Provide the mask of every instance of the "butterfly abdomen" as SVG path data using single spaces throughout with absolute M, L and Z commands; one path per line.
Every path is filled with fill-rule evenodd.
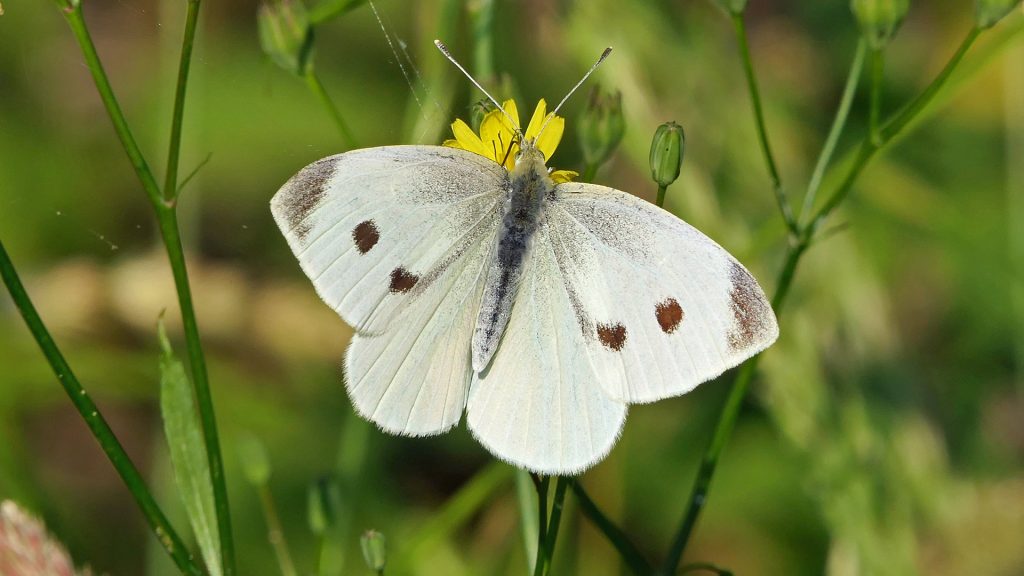
M 494 354 L 509 320 L 512 307 L 530 251 L 531 241 L 536 231 L 545 199 L 551 195 L 554 185 L 547 173 L 542 156 L 534 150 L 528 150 L 519 160 L 513 173 L 501 225 L 493 255 L 493 265 L 489 267 L 474 335 L 472 348 L 474 369 L 478 372 L 484 369 Z

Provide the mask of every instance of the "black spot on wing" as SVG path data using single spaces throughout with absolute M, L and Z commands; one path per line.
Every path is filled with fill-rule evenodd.
M 406 293 L 413 289 L 419 280 L 419 276 L 411 273 L 404 267 L 398 267 L 391 272 L 389 289 L 391 293 Z
M 357 249 L 361 254 L 365 254 L 376 245 L 380 238 L 380 234 L 375 223 L 370 219 L 359 224 L 353 229 L 352 236 Z
M 730 265 L 730 279 L 732 286 L 730 293 L 730 304 L 734 318 L 733 328 L 728 335 L 728 344 L 731 350 L 740 351 L 751 347 L 770 331 L 773 313 L 760 288 L 755 279 L 739 263 L 733 262 Z
M 326 192 L 329 181 L 334 175 L 336 164 L 336 157 L 329 157 L 317 161 L 304 168 L 285 184 L 286 193 L 283 200 L 283 211 L 289 227 L 296 235 L 300 241 L 304 241 L 312 226 L 307 217 L 320 205 Z

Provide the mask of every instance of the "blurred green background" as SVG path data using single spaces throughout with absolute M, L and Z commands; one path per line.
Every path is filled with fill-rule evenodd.
M 835 220 L 846 226 L 812 249 L 801 266 L 778 343 L 769 350 L 713 484 L 709 504 L 685 559 L 711 561 L 742 574 L 1024 574 L 1024 168 L 1024 16 L 1018 10 L 981 39 L 927 121 L 870 165 Z M 256 491 L 244 481 L 237 452 L 242 439 L 253 434 L 266 444 L 273 467 L 271 487 L 300 571 L 312 574 L 321 550 L 307 523 L 307 489 L 320 478 L 339 477 L 346 528 L 331 537 L 345 553 L 345 574 L 367 573 L 358 556 L 358 533 L 375 527 L 412 574 L 523 574 L 526 569 L 511 469 L 498 470 L 492 496 L 449 531 L 436 514 L 459 488 L 492 461 L 463 428 L 430 440 L 390 437 L 355 418 L 341 385 L 340 362 L 350 330 L 315 296 L 270 217 L 267 201 L 291 173 L 343 146 L 329 115 L 301 80 L 274 65 L 260 50 L 254 3 L 231 0 L 203 5 L 186 115 L 182 173 L 208 160 L 182 194 L 185 239 L 222 433 L 241 574 L 276 574 Z M 182 348 L 172 282 L 149 207 L 107 119 L 77 47 L 55 3 L 6 1 L 0 21 L 0 234 L 56 340 L 182 531 L 187 525 L 173 486 L 159 419 L 156 318 L 163 309 Z M 730 23 L 710 1 L 497 1 L 494 60 L 506 95 L 516 95 L 522 115 L 541 97 L 557 102 L 607 44 L 617 49 L 591 81 L 622 93 L 628 131 L 620 149 L 595 180 L 653 200 L 646 162 L 651 134 L 663 120 L 684 124 L 688 138 L 683 176 L 670 190 L 666 206 L 732 251 L 770 290 L 786 242 L 759 151 Z M 42 516 L 79 562 L 111 575 L 174 573 L 121 483 L 68 402 L 6 294 L 0 298 L 0 499 L 12 498 Z M 405 45 L 421 80 L 405 57 L 420 108 L 369 5 L 361 5 L 316 27 L 315 69 L 362 146 L 440 142 L 454 116 L 468 117 L 473 93 L 430 44 L 438 35 L 472 69 L 471 0 L 376 1 L 376 8 L 396 45 Z M 752 1 L 748 16 L 752 49 L 785 188 L 798 206 L 840 95 L 859 34 L 846 2 Z M 580 482 L 653 560 L 663 554 L 685 505 L 696 467 L 728 389 L 729 375 L 686 396 L 632 409 L 624 435 L 610 457 L 583 476 Z M 183 1 L 85 1 L 87 21 L 133 129 L 154 169 L 163 165 L 184 12 Z M 883 106 L 890 112 L 917 94 L 942 66 L 971 25 L 971 1 L 916 2 L 888 54 Z M 570 495 L 554 573 L 619 574 L 613 549 L 580 515 Z M 553 166 L 581 170 L 574 121 L 588 100 L 581 94 L 566 106 L 567 132 Z M 839 152 L 859 141 L 866 123 L 866 92 L 861 90 Z

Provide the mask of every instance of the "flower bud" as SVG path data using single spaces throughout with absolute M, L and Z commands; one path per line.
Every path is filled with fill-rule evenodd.
M 741 14 L 746 10 L 747 0 L 716 0 L 717 4 L 730 14 L 735 15 Z
M 685 144 L 685 135 L 682 127 L 674 122 L 668 122 L 659 126 L 653 138 L 650 153 L 651 178 L 661 187 L 667 187 L 678 178 L 683 157 Z
M 301 0 L 273 0 L 260 6 L 258 13 L 258 23 L 259 37 L 262 49 L 277 65 L 290 72 L 300 75 L 306 75 L 312 69 L 313 47 L 313 31 L 304 6 Z
M 981 28 L 990 28 L 1003 18 L 1015 7 L 1021 3 L 1021 0 L 976 0 L 975 5 L 975 18 L 977 25 Z
M 578 134 L 582 150 L 584 162 L 588 165 L 601 165 L 608 159 L 622 140 L 625 128 L 621 102 L 621 93 L 617 91 L 613 93 L 602 92 L 599 86 L 595 86 L 590 95 L 589 101 L 578 122 Z
M 386 564 L 386 559 L 385 538 L 383 534 L 374 530 L 367 530 L 361 537 L 360 542 L 364 560 L 369 568 L 377 573 L 382 574 Z
M 311 531 L 317 536 L 321 536 L 335 525 L 341 500 L 339 487 L 335 479 L 330 476 L 325 476 L 310 486 L 308 493 L 308 519 Z
M 246 435 L 239 438 L 238 451 L 244 475 L 247 480 L 255 486 L 265 485 L 269 480 L 271 472 L 271 466 L 264 446 L 259 439 L 251 435 Z
M 851 9 L 857 20 L 862 33 L 871 48 L 876 49 L 881 49 L 888 43 L 898 30 L 909 9 L 909 0 L 851 0 Z

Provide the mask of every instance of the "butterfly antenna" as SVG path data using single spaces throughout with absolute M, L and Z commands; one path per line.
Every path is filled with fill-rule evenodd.
M 517 121 L 511 117 L 492 95 L 484 89 L 476 79 L 453 57 L 445 44 L 438 39 L 434 39 L 434 44 L 446 58 L 460 70 L 496 107 L 506 118 L 521 140 L 523 140 L 523 136 L 517 124 Z
M 603 62 L 609 56 L 612 51 L 612 47 L 607 47 L 596 61 L 586 73 L 566 95 L 559 103 L 552 112 L 548 114 L 537 135 L 535 141 L 537 140 L 557 113 L 570 97 L 589 77 Z

